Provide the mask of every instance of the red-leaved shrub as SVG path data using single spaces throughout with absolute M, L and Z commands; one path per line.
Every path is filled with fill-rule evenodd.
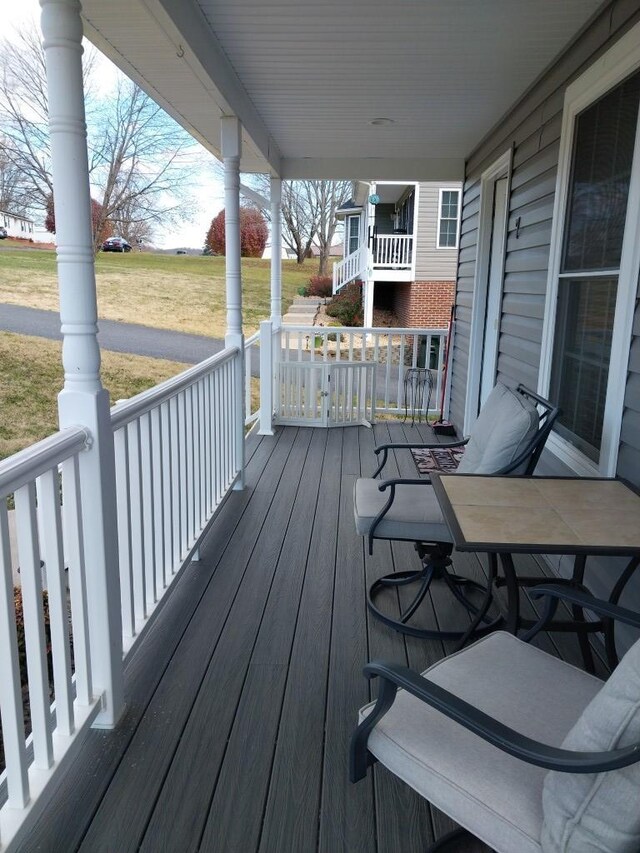
M 268 228 L 265 218 L 257 208 L 247 207 L 240 207 L 241 257 L 249 257 L 258 258 L 262 256 L 268 237 Z M 218 255 L 225 255 L 225 212 L 223 209 L 212 221 L 205 239 L 205 248 Z
M 343 326 L 363 326 L 362 282 L 354 281 L 342 288 L 327 305 L 326 310 L 327 314 L 338 319 Z
M 307 292 L 309 296 L 324 298 L 331 297 L 333 290 L 333 280 L 331 276 L 315 275 L 310 278 Z

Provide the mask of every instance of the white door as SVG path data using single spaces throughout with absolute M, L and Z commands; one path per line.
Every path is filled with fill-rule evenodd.
M 487 287 L 486 312 L 485 312 L 480 395 L 480 405 L 481 407 L 495 384 L 503 287 L 504 263 L 507 223 L 506 218 L 508 195 L 508 179 L 504 176 L 494 182 L 493 205 Z

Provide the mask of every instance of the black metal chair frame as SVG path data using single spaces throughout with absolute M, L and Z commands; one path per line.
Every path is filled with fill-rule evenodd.
M 491 601 L 486 587 L 473 580 L 453 573 L 449 570 L 453 545 L 447 542 L 417 541 L 413 542 L 422 565 L 421 569 L 397 572 L 378 578 L 368 590 L 367 603 L 372 614 L 385 624 L 399 632 L 424 639 L 435 639 L 466 642 L 471 636 L 477 637 L 496 629 L 502 622 L 502 616 L 492 619 L 487 614 Z M 419 628 L 408 623 L 428 593 L 432 583 L 436 579 L 442 580 L 456 599 L 465 607 L 474 624 L 474 630 L 449 631 Z M 526 463 L 522 475 L 532 475 L 560 409 L 520 383 L 515 390 L 539 406 L 539 429 L 529 444 L 514 461 L 493 473 L 497 475 L 511 474 Z M 407 585 L 419 582 L 418 592 L 398 618 L 391 617 L 377 606 L 376 599 L 383 590 Z M 379 491 L 389 491 L 388 500 L 374 520 L 368 533 L 368 554 L 372 553 L 376 530 L 392 506 L 398 486 L 409 485 L 432 486 L 429 478 L 409 479 L 397 478 L 381 481 Z M 377 446 L 373 452 L 383 457 L 372 477 L 378 477 L 387 462 L 390 449 L 437 449 L 462 447 L 469 442 L 467 438 L 460 441 L 434 444 L 416 443 L 390 443 Z M 475 605 L 466 594 L 467 590 L 483 594 L 483 605 Z
M 504 725 L 458 697 L 403 666 L 378 661 L 367 664 L 363 671 L 366 679 L 380 678 L 380 687 L 376 704 L 372 711 L 356 729 L 351 739 L 349 770 L 351 783 L 365 778 L 369 766 L 378 760 L 366 749 L 370 732 L 393 705 L 399 686 L 405 690 L 496 747 L 525 762 L 552 770 L 570 773 L 593 774 L 619 769 L 640 761 L 640 743 L 605 752 L 578 752 L 550 746 L 533 740 Z M 528 642 L 551 622 L 561 600 L 590 611 L 607 620 L 615 620 L 640 629 L 640 614 L 614 604 L 597 599 L 588 593 L 557 584 L 544 584 L 530 590 L 533 597 L 546 599 L 543 614 L 522 639 Z M 474 839 L 473 835 L 465 830 L 456 830 L 446 841 L 463 838 Z M 442 839 L 425 852 L 430 853 L 443 849 Z

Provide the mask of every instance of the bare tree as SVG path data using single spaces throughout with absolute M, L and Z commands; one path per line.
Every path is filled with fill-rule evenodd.
M 191 205 L 189 192 L 202 159 L 196 142 L 175 124 L 173 120 L 133 82 L 120 78 L 114 95 L 98 114 L 95 123 L 99 145 L 94 146 L 91 157 L 92 182 L 101 189 L 104 219 L 112 222 L 115 229 L 128 239 L 148 236 L 155 225 L 167 226 L 186 213 Z
M 313 245 L 318 245 L 320 252 L 319 274 L 327 273 L 330 248 L 338 226 L 336 211 L 349 197 L 351 192 L 351 183 L 347 181 L 309 180 L 282 181 L 282 234 L 284 243 L 296 256 L 298 264 L 302 264 L 310 254 Z M 247 184 L 268 198 L 269 192 L 269 177 L 265 175 L 251 175 L 246 177 Z M 269 210 L 264 212 L 269 219 Z
M 312 185 L 311 190 L 315 193 L 316 203 L 316 208 L 318 212 L 317 239 L 319 250 L 319 275 L 326 275 L 328 271 L 328 265 L 331 247 L 338 223 L 336 216 L 337 209 L 350 198 L 352 189 L 350 181 L 333 181 L 323 180 L 308 182 Z
M 191 178 L 196 176 L 202 162 L 198 144 L 135 84 L 120 75 L 114 92 L 102 97 L 93 96 L 91 75 L 96 53 L 91 49 L 85 53 L 84 63 L 89 164 L 92 193 L 100 202 L 102 221 L 96 224 L 95 233 L 100 235 L 107 220 L 128 240 L 149 237 L 154 225 L 167 225 L 191 213 Z M 0 125 L 3 135 L 0 141 L 0 162 L 4 157 L 18 178 L 19 190 L 33 212 L 43 211 L 52 192 L 46 73 L 44 55 L 38 32 L 34 26 L 23 30 L 16 40 L 3 40 L 0 44 Z
M 38 31 L 35 24 L 25 28 L 13 39 L 4 38 L 0 43 L 0 124 L 2 131 L 0 142 L 0 158 L 10 166 L 13 177 L 13 197 L 21 209 L 45 208 L 47 199 L 52 192 L 47 93 L 45 59 Z M 95 51 L 89 48 L 83 56 L 83 69 L 86 90 L 90 90 L 89 82 L 95 60 Z
M 25 196 L 20 173 L 13 164 L 6 151 L 6 140 L 0 136 L 0 210 L 9 211 L 23 216 L 27 211 L 29 199 Z

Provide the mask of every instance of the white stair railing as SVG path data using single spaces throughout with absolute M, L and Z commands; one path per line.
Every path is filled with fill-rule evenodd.
M 333 268 L 333 290 L 334 296 L 343 287 L 351 281 L 357 278 L 365 276 L 367 257 L 366 245 L 362 245 L 358 249 L 347 256 L 341 261 L 335 264 Z

